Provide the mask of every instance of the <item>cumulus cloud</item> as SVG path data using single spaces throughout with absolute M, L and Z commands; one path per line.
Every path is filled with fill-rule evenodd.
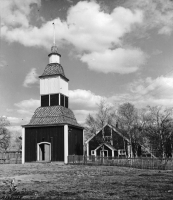
M 94 115 L 97 111 L 98 105 L 101 100 L 105 99 L 107 103 L 116 107 L 121 104 L 126 102 L 130 102 L 139 108 L 149 105 L 153 106 L 157 105 L 161 105 L 166 107 L 173 106 L 173 101 L 172 103 L 173 95 L 173 80 L 173 75 L 171 76 L 162 76 L 155 79 L 148 77 L 145 79 L 139 79 L 135 81 L 129 85 L 126 92 L 117 94 L 112 96 L 106 97 L 96 94 L 88 90 L 76 89 L 78 90 L 70 90 L 69 93 L 70 107 L 73 111 L 79 123 L 84 123 L 87 115 L 90 114 Z M 28 99 L 30 100 L 24 100 L 14 105 L 18 108 L 17 112 L 26 117 L 22 118 L 18 118 L 12 117 L 8 119 L 14 124 L 21 123 L 25 120 L 28 122 L 33 114 L 36 108 L 40 106 L 40 100 Z
M 85 90 L 78 89 L 76 90 L 70 90 L 69 93 L 70 104 L 71 108 L 75 110 L 78 109 L 92 109 L 97 107 L 97 104 L 105 97 L 98 96 L 100 95 L 95 95 L 95 94 L 88 90 L 89 91 Z
M 53 21 L 58 27 L 58 34 L 56 37 L 56 38 L 58 41 L 59 46 L 62 42 L 61 40 L 66 33 L 68 28 L 67 25 L 60 21 L 60 19 L 56 19 L 43 24 L 41 24 L 43 25 L 39 28 L 35 26 L 31 26 L 27 28 L 26 27 L 22 27 L 10 29 L 6 26 L 3 26 L 1 30 L 2 34 L 3 37 L 7 40 L 11 42 L 18 42 L 26 46 L 36 46 L 40 47 L 42 46 L 46 48 L 48 48 L 52 42 L 52 32 L 46 30 L 53 30 L 52 25 Z
M 161 76 L 154 79 L 150 77 L 148 77 L 144 79 L 139 79 L 135 81 L 134 81 L 129 85 L 128 86 L 126 92 L 122 93 L 119 93 L 115 95 L 107 97 L 106 100 L 108 102 L 116 107 L 121 104 L 124 103 L 129 102 L 135 105 L 136 107 L 141 108 L 147 106 L 147 105 L 154 106 L 173 107 L 173 100 L 172 102 L 173 96 L 173 74 L 172 74 L 168 76 Z
M 172 103 L 173 95 L 173 85 L 173 75 L 169 76 L 161 76 L 155 79 L 153 79 L 150 77 L 149 77 L 144 80 L 140 79 L 134 82 L 129 86 L 129 90 L 131 93 L 131 101 L 132 101 L 136 104 L 141 105 L 139 106 L 148 105 L 156 105 L 169 106 L 173 106 L 173 101 Z
M 30 99 L 28 100 L 24 100 L 18 103 L 13 104 L 17 107 L 18 107 L 18 108 L 17 112 L 21 114 L 24 114 L 33 115 L 34 112 L 36 108 L 40 106 L 40 100 Z
M 83 1 L 85 2 L 80 2 L 74 6 L 70 8 L 67 18 L 67 23 L 69 26 L 69 30 L 66 39 L 76 47 L 81 50 L 96 51 L 101 51 L 105 49 L 105 48 L 109 48 L 113 46 L 113 44 L 121 44 L 121 39 L 124 35 L 132 30 L 132 25 L 139 24 L 141 23 L 143 18 L 142 11 L 138 10 L 132 11 L 126 8 L 120 7 L 115 8 L 110 14 L 106 13 L 100 9 L 100 5 L 95 2 L 91 2 Z
M 146 59 L 146 55 L 139 49 L 128 49 L 118 48 L 114 50 L 106 50 L 103 52 L 94 52 L 89 54 L 85 54 L 81 57 L 81 61 L 85 62 L 88 64 L 89 68 L 96 71 L 100 71 L 105 73 L 114 72 L 123 74 L 127 73 L 131 73 L 137 71 L 139 67 L 143 65 L 144 64 Z
M 23 119 L 22 118 L 12 117 L 7 117 L 7 118 L 10 122 L 10 124 L 19 124 L 23 122 Z
M 41 0 L 24 0 L 26 1 L 20 0 L 16 0 L 10 1 L 12 0 L 7 0 L 3 1 L 1 0 L 1 13 L 2 23 L 5 25 L 10 27 L 11 25 L 12 27 L 19 26 L 28 27 L 29 25 L 29 15 L 32 9 L 31 5 L 34 4 L 38 4 L 36 5 L 41 6 Z
M 85 120 L 87 115 L 90 113 L 91 114 L 95 113 L 96 109 L 97 109 L 97 105 L 104 97 L 97 95 L 90 91 L 78 89 L 76 90 L 70 90 L 69 92 L 70 108 L 73 110 L 76 117 L 79 122 L 80 123 L 84 123 Z M 30 118 L 34 113 L 35 109 L 40 106 L 40 100 L 32 99 L 27 99 L 29 100 L 24 100 L 14 104 L 17 108 L 17 112 L 20 113 L 23 118 L 21 116 L 20 118 L 14 117 L 8 117 L 8 118 L 12 124 L 19 124 L 29 122 Z
M 173 19 L 172 21 L 173 15 L 173 2 L 170 0 L 136 0 L 130 1 L 130 2 L 133 8 L 137 8 L 143 10 L 144 16 L 143 24 L 143 28 L 148 29 L 150 29 L 157 28 L 158 34 L 170 35 L 172 33 L 173 29 Z
M 165 95 L 167 92 L 167 95 L 173 95 L 173 93 L 169 92 L 173 89 L 173 75 L 171 76 L 162 76 L 155 78 L 157 79 L 153 79 L 150 77 L 148 77 L 144 80 L 139 79 L 130 85 L 131 91 L 134 93 L 146 94 L 150 92 L 150 93 L 154 91 L 154 92 L 158 92 L 155 90 L 159 90 L 163 91 L 159 94 L 161 95 Z
M 74 113 L 76 118 L 79 124 L 80 122 L 81 124 L 85 123 L 86 118 L 89 114 L 94 115 L 96 112 L 96 110 L 90 111 L 92 110 L 74 110 Z
M 38 75 L 36 72 L 36 68 L 32 68 L 25 78 L 23 85 L 24 87 L 28 87 L 33 84 L 38 82 L 38 77 L 37 79 Z
M 145 29 L 158 28 L 158 34 L 171 34 L 173 29 L 173 3 L 168 0 L 163 1 L 161 0 L 145 0 L 133 1 L 130 3 L 134 6 L 128 7 L 116 7 L 109 13 L 104 11 L 98 3 L 94 1 L 80 1 L 75 5 L 71 6 L 67 13 L 66 21 L 62 21 L 61 19 L 57 18 L 51 21 L 43 21 L 40 27 L 35 26 L 31 24 L 30 15 L 32 11 L 32 5 L 37 3 L 37 6 L 41 6 L 41 0 L 29 0 L 25 1 L 21 0 L 6 0 L 3 5 L 2 20 L 3 25 L 1 31 L 2 37 L 11 42 L 18 42 L 26 46 L 43 46 L 48 48 L 52 42 L 52 32 L 46 30 L 53 30 L 52 23 L 54 22 L 57 28 L 56 35 L 57 43 L 60 45 L 65 44 L 72 44 L 78 51 L 79 57 L 81 61 L 86 63 L 91 70 L 107 73 L 111 72 L 120 73 L 131 73 L 136 71 L 144 64 L 147 57 L 141 49 L 124 47 L 122 41 L 125 34 L 130 33 L 137 25 Z
M 133 104 L 138 108 L 142 108 L 148 105 L 153 106 L 173 107 L 173 100 L 172 102 L 173 96 L 173 85 L 173 75 L 169 75 L 171 76 L 161 76 L 154 79 L 153 80 L 150 76 L 144 79 L 139 79 L 131 83 L 127 88 L 126 92 L 117 94 L 106 98 L 107 102 L 108 102 L 116 107 L 121 104 L 124 103 L 129 102 Z
M 87 50 L 91 51 L 95 50 L 99 51 L 112 46 L 112 44 L 117 44 L 121 43 L 121 39 L 126 33 L 130 32 L 134 24 L 140 24 L 142 21 L 142 11 L 138 10 L 131 11 L 131 10 L 126 8 L 120 7 L 115 8 L 111 14 L 106 13 L 100 9 L 100 5 L 95 2 L 82 1 L 84 2 L 79 2 L 68 10 L 67 20 L 63 22 L 59 18 L 49 21 L 45 23 L 39 28 L 36 27 L 29 24 L 29 18 L 28 21 L 28 25 L 23 27 L 9 28 L 8 23 L 5 23 L 5 25 L 2 29 L 2 36 L 8 40 L 12 42 L 17 41 L 27 46 L 33 46 L 37 45 L 42 46 L 47 46 L 50 42 L 52 35 L 50 31 L 46 31 L 52 29 L 52 24 L 53 22 L 57 25 L 58 29 L 56 32 L 57 34 L 57 40 L 65 40 L 73 45 L 77 48 L 81 50 Z M 33 2 L 38 3 L 40 2 L 35 0 L 31 0 L 27 2 L 29 6 Z M 12 7 L 10 5 L 8 10 L 11 12 Z M 22 13 L 28 15 L 29 10 L 28 9 L 28 13 Z M 8 19 L 8 16 L 4 17 Z M 25 25 L 22 22 L 21 25 Z
M 26 46 L 43 46 L 48 48 L 52 42 L 52 32 L 47 30 L 53 30 L 52 23 L 55 22 L 57 30 L 56 33 L 56 38 L 58 45 L 71 44 L 75 47 L 79 54 L 79 58 L 88 65 L 90 69 L 108 73 L 108 72 L 125 73 L 130 73 L 135 71 L 142 65 L 145 58 L 144 53 L 139 49 L 130 49 L 122 48 L 114 49 L 118 46 L 122 46 L 122 39 L 124 35 L 131 32 L 137 25 L 141 25 L 143 21 L 143 11 L 139 9 L 135 9 L 131 10 L 123 7 L 116 7 L 111 13 L 107 13 L 101 9 L 101 7 L 96 1 L 80 1 L 75 5 L 70 7 L 67 13 L 67 17 L 66 21 L 62 21 L 61 19 L 57 18 L 51 21 L 43 22 L 40 27 L 33 26 L 30 22 L 29 14 L 31 11 L 31 4 L 36 3 L 39 7 L 42 3 L 38 0 L 29 0 L 24 3 L 20 0 L 15 0 L 13 4 L 8 0 L 8 9 L 9 15 L 4 16 L 4 25 L 2 28 L 2 37 L 11 42 L 18 42 Z M 103 67 L 99 67 L 99 59 L 108 64 L 107 70 L 103 70 Z M 113 61 L 119 64 L 119 68 L 122 67 L 121 71 L 112 66 Z M 16 17 L 14 16 L 22 18 L 17 22 L 11 22 L 11 17 Z M 93 63 L 90 59 L 90 57 L 96 57 L 98 61 Z M 127 68 L 127 63 L 130 60 L 133 66 Z M 139 60 L 137 64 L 134 66 L 133 58 Z M 127 62 L 122 59 L 129 57 Z M 125 53 L 129 53 L 126 57 Z M 19 2 L 21 1 L 21 8 Z M 113 59 L 114 54 L 115 58 Z

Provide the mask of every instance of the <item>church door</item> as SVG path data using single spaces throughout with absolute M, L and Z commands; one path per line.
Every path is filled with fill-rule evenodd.
M 39 161 L 50 161 L 50 144 L 46 143 L 43 143 L 39 144 Z

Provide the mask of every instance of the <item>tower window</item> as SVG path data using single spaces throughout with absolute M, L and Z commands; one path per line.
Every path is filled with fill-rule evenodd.
M 60 105 L 63 106 L 64 106 L 64 95 L 62 94 L 60 94 Z
M 42 95 L 41 98 L 41 107 L 44 107 L 49 106 L 49 95 Z
M 59 105 L 59 94 L 51 94 L 50 97 L 50 106 L 54 106 Z
M 68 108 L 68 98 L 69 97 L 65 96 L 65 107 Z

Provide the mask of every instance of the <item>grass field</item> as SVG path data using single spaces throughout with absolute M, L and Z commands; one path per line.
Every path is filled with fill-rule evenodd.
M 28 164 L 0 164 L 0 199 L 4 199 L 8 197 L 8 199 L 76 199 L 113 199 L 126 200 L 135 199 L 138 200 L 157 199 L 173 200 L 173 171 L 146 170 L 112 166 L 95 166 L 73 165 L 65 165 L 62 163 L 32 163 Z M 10 181 L 14 179 L 17 189 L 10 193 L 9 191 L 10 185 Z

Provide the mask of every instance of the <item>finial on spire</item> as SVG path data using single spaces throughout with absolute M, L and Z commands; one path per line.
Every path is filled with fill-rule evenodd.
M 53 36 L 54 34 L 53 41 L 53 46 L 51 48 L 51 53 L 58 53 L 58 47 L 56 46 L 55 35 L 55 23 L 53 21 L 52 26 L 53 24 L 53 31 L 54 29 L 53 34 L 54 32 Z
M 55 47 L 55 23 L 53 21 L 52 25 L 53 23 L 54 34 L 53 43 Z

